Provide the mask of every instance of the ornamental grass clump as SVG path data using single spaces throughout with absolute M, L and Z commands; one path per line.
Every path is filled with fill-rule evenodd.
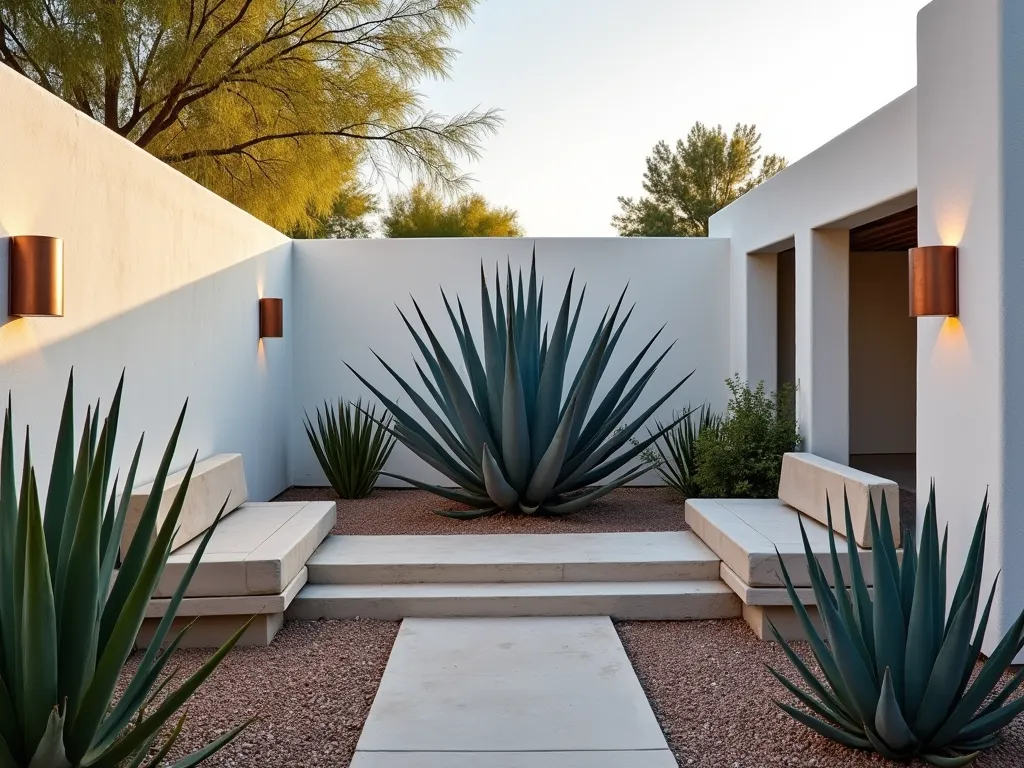
M 382 469 L 394 447 L 395 439 L 390 433 L 392 418 L 387 413 L 378 419 L 375 406 L 365 411 L 360 400 L 355 403 L 345 403 L 340 400 L 336 409 L 325 401 L 323 414 L 317 408 L 317 424 L 315 428 L 307 413 L 303 425 L 312 448 L 324 472 L 338 496 L 343 499 L 365 498 L 372 492 Z
M 698 410 L 688 408 L 681 422 L 664 432 L 664 448 L 661 442 L 656 443 L 657 460 L 653 463 L 658 473 L 666 484 L 687 498 L 697 498 L 701 496 L 701 489 L 697 478 L 699 465 L 697 451 L 698 439 L 703 435 L 715 439 L 720 432 L 722 423 L 722 416 L 711 409 L 710 404 L 705 403 Z M 660 422 L 656 421 L 657 430 L 661 431 L 665 428 Z
M 217 523 L 206 532 L 133 675 L 117 698 L 115 691 L 166 562 L 195 462 L 194 457 L 159 530 L 156 523 L 165 483 L 185 413 L 183 408 L 161 461 L 137 531 L 118 570 L 115 563 L 143 445 L 140 439 L 120 494 L 116 477 L 110 481 L 122 386 L 118 386 L 106 419 L 100 425 L 98 409 L 87 411 L 76 455 L 72 381 L 68 385 L 43 511 L 26 433 L 20 488 L 16 479 L 11 406 L 6 407 L 0 451 L 0 765 L 4 768 L 113 768 L 162 765 L 181 733 L 186 714 L 178 711 L 240 638 L 248 623 L 189 677 L 175 687 L 165 667 L 187 630 L 183 630 L 161 651 L 183 596 Z M 173 766 L 194 766 L 234 739 L 248 722 L 234 728 Z
M 445 511 L 440 514 L 462 518 L 480 517 L 505 511 L 552 515 L 571 514 L 650 469 L 647 463 L 629 468 L 630 464 L 677 422 L 673 422 L 643 441 L 630 442 L 635 433 L 690 376 L 685 377 L 622 429 L 617 429 L 642 394 L 671 345 L 630 382 L 661 330 L 635 355 L 622 373 L 597 397 L 602 378 L 633 309 L 619 319 L 625 292 L 600 321 L 575 372 L 568 366 L 586 288 L 573 308 L 571 276 L 552 328 L 543 320 L 543 287 L 538 288 L 535 258 L 531 265 L 527 288 L 520 270 L 517 290 L 509 266 L 504 294 L 496 277 L 494 304 L 481 266 L 483 344 L 475 340 L 460 299 L 457 316 L 442 289 L 442 296 L 460 349 L 465 380 L 414 302 L 426 339 L 401 315 L 425 361 L 427 371 L 417 362 L 415 367 L 430 400 L 420 394 L 383 359 L 377 357 L 425 419 L 424 424 L 354 370 L 352 371 L 394 415 L 393 435 L 410 450 L 459 486 L 455 489 L 432 485 L 401 475 L 388 475 L 470 507 L 471 511 Z M 611 481 L 606 478 L 627 468 Z
M 998 685 L 1015 657 L 1024 647 L 1024 612 L 1018 617 L 972 680 L 990 616 L 996 584 L 991 584 L 980 621 L 975 629 L 977 612 L 983 592 L 982 582 L 988 510 L 987 499 L 983 504 L 961 577 L 946 612 L 947 534 L 939 542 L 933 484 L 925 513 L 920 552 L 916 551 L 911 533 L 905 532 L 903 556 L 897 554 L 884 495 L 881 505 L 881 525 L 871 504 L 873 595 L 868 591 L 854 539 L 847 539 L 850 578 L 849 593 L 840 567 L 829 507 L 828 514 L 834 592 L 804 533 L 803 540 L 813 592 L 825 630 L 824 637 L 815 630 L 780 557 L 779 561 L 788 593 L 823 678 L 819 680 L 772 625 L 772 631 L 806 687 L 801 688 L 774 669 L 770 670 L 805 709 L 778 702 L 784 711 L 823 736 L 853 748 L 874 751 L 891 760 L 919 757 L 929 764 L 949 768 L 971 764 L 981 751 L 998 743 L 999 731 L 1024 710 L 1024 697 L 1007 702 L 1024 680 L 1024 668 L 1002 687 Z M 846 530 L 853 530 L 847 503 Z

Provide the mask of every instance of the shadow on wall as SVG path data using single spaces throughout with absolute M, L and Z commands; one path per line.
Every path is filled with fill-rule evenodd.
M 174 466 L 183 467 L 195 450 L 201 457 L 220 452 L 243 452 L 251 498 L 258 500 L 271 498 L 287 486 L 287 422 L 291 392 L 291 349 L 288 337 L 290 280 L 289 246 L 278 247 L 182 287 L 121 314 L 89 326 L 55 342 L 31 344 L 42 324 L 73 322 L 73 286 L 68 286 L 66 318 L 7 318 L 7 238 L 2 238 L 2 319 L 0 323 L 0 390 L 14 397 L 19 431 L 32 424 L 32 454 L 38 458 L 52 454 L 68 372 L 74 367 L 79 411 L 99 397 L 109 402 L 122 369 L 127 369 L 120 433 L 127 435 L 147 434 L 138 480 L 145 483 L 155 471 L 161 448 L 185 399 L 190 403 Z M 264 294 L 285 297 L 285 339 L 259 340 L 258 305 L 261 288 Z M 136 446 L 123 442 L 117 446 L 116 464 L 126 467 Z M 6 339 L 28 349 L 3 360 Z M 49 478 L 38 478 L 43 488 Z

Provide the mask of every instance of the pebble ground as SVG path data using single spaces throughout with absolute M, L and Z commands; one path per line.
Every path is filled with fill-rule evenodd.
M 367 499 L 341 500 L 331 488 L 291 487 L 274 501 L 309 500 L 330 500 L 338 503 L 338 521 L 331 533 L 357 535 L 415 534 L 438 535 L 525 533 L 579 533 L 687 530 L 684 520 L 684 499 L 669 488 L 618 488 L 580 512 L 560 518 L 503 514 L 475 520 L 457 520 L 434 514 L 437 510 L 463 508 L 427 492 L 416 490 L 375 490 Z
M 204 762 L 202 766 L 241 768 L 312 768 L 348 766 L 396 636 L 399 623 L 364 620 L 287 622 L 269 647 L 234 648 L 187 704 L 188 714 L 182 734 L 172 756 L 180 757 L 201 747 L 235 725 L 257 714 L 259 718 L 228 746 Z M 168 668 L 180 667 L 179 681 L 193 672 L 209 657 L 209 649 L 177 650 Z M 142 654 L 134 652 L 121 676 L 124 684 L 133 672 Z

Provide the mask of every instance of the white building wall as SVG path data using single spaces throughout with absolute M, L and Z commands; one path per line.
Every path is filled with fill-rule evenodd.
M 918 324 L 918 527 L 931 478 L 936 480 L 940 526 L 949 524 L 950 560 L 955 575 L 962 564 L 986 489 L 991 508 L 986 557 L 986 585 L 1002 570 L 985 649 L 987 654 L 1024 607 L 1024 517 L 1021 513 L 1024 483 L 1024 402 L 1019 394 L 1024 375 L 1024 305 L 1019 298 L 1024 287 L 1024 159 L 1024 6 L 1016 0 L 936 0 L 920 12 L 918 24 L 919 240 L 922 245 L 959 245 L 959 319 L 924 318 Z
M 295 407 L 290 417 L 292 458 L 291 479 L 297 486 L 326 483 L 301 424 L 303 408 L 311 412 L 326 399 L 369 397 L 369 393 L 344 365 L 348 362 L 392 398 L 402 391 L 371 353 L 376 352 L 423 392 L 412 361 L 415 345 L 396 308 L 395 303 L 414 321 L 413 296 L 455 360 L 458 347 L 438 288 L 443 287 L 452 302 L 460 296 L 475 333 L 480 333 L 480 268 L 483 263 L 492 282 L 495 266 L 510 260 L 514 270 L 527 267 L 535 244 L 539 276 L 546 281 L 545 302 L 550 318 L 555 315 L 571 271 L 576 269 L 574 296 L 585 283 L 587 291 L 574 350 L 577 365 L 601 316 L 629 283 L 625 305 L 637 304 L 603 380 L 606 387 L 664 323 L 665 329 L 649 355 L 649 359 L 677 340 L 632 413 L 638 414 L 689 372 L 697 372 L 657 414 L 665 420 L 688 404 L 709 401 L 721 411 L 728 396 L 723 382 L 728 377 L 728 243 L 715 239 L 545 238 L 541 239 L 467 239 L 294 241 L 294 305 Z M 441 476 L 399 446 L 387 469 L 431 482 L 441 482 Z M 652 472 L 643 482 L 657 482 Z
M 776 252 L 796 246 L 796 285 L 798 410 L 807 449 L 838 460 L 845 460 L 848 443 L 847 430 L 848 394 L 845 355 L 832 348 L 846 339 L 829 337 L 834 332 L 843 333 L 843 314 L 848 298 L 848 258 L 835 249 L 843 231 L 913 205 L 917 173 L 917 94 L 912 90 L 726 207 L 711 218 L 711 235 L 730 239 L 730 366 L 750 382 L 777 381 Z
M 12 392 L 18 436 L 31 423 L 33 454 L 44 490 L 68 372 L 74 365 L 78 413 L 101 396 L 108 404 L 122 369 L 127 368 L 117 461 L 126 470 L 139 435 L 147 433 L 139 481 L 150 480 L 182 404 L 189 397 L 189 411 L 175 460 L 176 468 L 185 465 L 195 450 L 202 456 L 220 452 L 243 452 L 251 497 L 267 499 L 287 487 L 285 403 L 290 402 L 290 342 L 294 337 L 286 316 L 286 338 L 258 344 L 257 300 L 260 295 L 285 297 L 290 310 L 290 240 L 162 163 L 6 67 L 0 66 L 0 92 L 3 102 L 0 137 L 0 393 Z M 61 318 L 7 318 L 7 235 L 38 234 L 63 237 L 65 253 L 65 316 Z

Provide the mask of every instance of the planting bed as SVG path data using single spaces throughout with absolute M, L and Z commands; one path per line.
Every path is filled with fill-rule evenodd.
M 790 696 L 765 668 L 768 663 L 787 676 L 794 671 L 777 644 L 758 641 L 743 620 L 693 622 L 624 622 L 616 624 L 622 641 L 681 767 L 686 768 L 759 768 L 763 766 L 791 766 L 825 768 L 865 768 L 897 765 L 876 755 L 851 750 L 824 739 L 782 713 L 773 702 L 774 697 L 792 703 Z M 1024 719 L 1019 719 L 1003 731 L 1003 742 L 977 760 L 974 768 L 1020 768 L 1024 763 Z M 796 643 L 797 652 L 806 657 L 808 653 L 804 643 Z M 914 763 L 912 768 L 920 768 L 924 763 Z
M 582 533 L 644 531 L 675 531 L 687 529 L 684 519 L 684 500 L 669 488 L 624 488 L 613 491 L 581 512 L 559 518 L 501 514 L 476 520 L 457 520 L 435 515 L 434 510 L 464 508 L 427 492 L 416 490 L 376 490 L 369 498 L 357 500 L 340 500 L 330 487 L 292 487 L 274 501 L 309 500 L 330 500 L 338 503 L 337 523 L 331 534 L 371 535 L 398 534 Z
M 237 723 L 255 715 L 260 717 L 233 742 L 202 765 L 272 768 L 332 766 L 348 766 L 399 628 L 399 623 L 362 620 L 287 623 L 269 647 L 234 648 L 186 706 L 188 714 L 175 756 L 193 751 Z M 167 668 L 181 667 L 179 681 L 197 669 L 210 654 L 211 650 L 178 650 Z M 136 652 L 129 660 L 122 675 L 122 685 L 133 672 L 142 652 Z

